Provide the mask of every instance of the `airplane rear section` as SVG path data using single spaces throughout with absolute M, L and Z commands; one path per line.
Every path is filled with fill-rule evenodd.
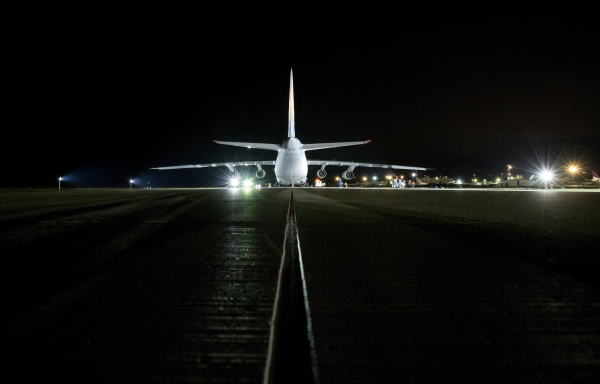
M 283 186 L 300 185 L 307 185 L 308 165 L 318 165 L 322 167 L 317 172 L 317 177 L 322 179 L 328 175 L 324 167 L 328 165 L 337 166 L 349 166 L 341 175 L 344 180 L 351 180 L 355 177 L 353 171 L 355 167 L 370 167 L 400 169 L 425 170 L 431 168 L 413 167 L 379 164 L 339 161 L 317 160 L 307 160 L 305 151 L 309 151 L 330 148 L 367 144 L 371 140 L 359 141 L 316 143 L 303 144 L 300 140 L 295 137 L 295 122 L 293 80 L 293 74 L 290 69 L 289 109 L 288 114 L 288 136 L 281 144 L 225 141 L 215 140 L 215 143 L 222 145 L 277 151 L 277 159 L 273 161 L 256 161 L 213 163 L 175 166 L 152 168 L 161 170 L 166 169 L 199 168 L 224 166 L 229 168 L 232 180 L 239 181 L 239 175 L 235 172 L 235 167 L 242 166 L 257 166 L 256 178 L 261 179 L 266 176 L 266 171 L 260 167 L 275 164 L 275 175 L 278 184 Z
M 306 175 L 308 171 L 307 161 L 301 150 L 299 154 L 295 153 L 289 153 L 289 150 L 284 150 L 278 154 L 276 169 L 277 182 L 281 185 L 301 185 L 306 184 L 307 180 Z

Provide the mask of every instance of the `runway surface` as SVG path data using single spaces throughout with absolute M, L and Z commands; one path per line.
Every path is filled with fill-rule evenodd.
M 600 297 L 597 250 L 600 194 L 596 192 L 339 189 L 293 189 L 298 242 L 303 264 L 320 382 L 497 382 L 592 383 L 600 378 Z M 10 372 L 23 378 L 95 382 L 262 382 L 268 348 L 271 319 L 281 263 L 291 189 L 236 190 L 211 189 L 205 190 L 122 190 L 18 192 L 0 191 L 0 247 L 4 268 L 2 303 L 2 358 Z

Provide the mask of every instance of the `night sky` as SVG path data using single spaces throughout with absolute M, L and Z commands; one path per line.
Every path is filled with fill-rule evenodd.
M 276 152 L 221 146 L 211 140 L 281 143 L 286 138 L 290 67 L 294 72 L 296 135 L 303 143 L 372 140 L 368 145 L 307 152 L 308 159 L 356 161 L 428 167 L 437 169 L 426 174 L 459 178 L 499 176 L 509 163 L 527 177 L 547 163 L 561 169 L 575 161 L 587 171 L 600 171 L 600 29 L 593 9 L 571 4 L 562 7 L 490 6 L 481 7 L 429 4 L 388 8 L 307 8 L 298 2 L 290 8 L 255 5 L 240 7 L 232 3 L 221 9 L 165 5 L 120 5 L 36 6 L 10 3 L 5 12 L 3 55 L 4 71 L 3 186 L 53 186 L 58 175 L 65 176 L 70 187 L 127 186 L 131 176 L 139 186 L 192 187 L 223 185 L 227 169 L 151 171 L 150 167 L 247 160 L 275 160 Z M 328 167 L 329 175 L 340 174 L 344 168 Z M 376 171 L 357 168 L 356 176 Z M 310 180 L 319 167 L 309 167 Z M 273 175 L 273 166 L 267 167 L 268 177 Z

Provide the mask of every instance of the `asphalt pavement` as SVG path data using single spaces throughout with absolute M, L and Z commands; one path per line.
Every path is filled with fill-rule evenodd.
M 58 382 L 262 382 L 273 306 L 290 194 L 288 190 L 272 190 L 264 195 L 242 190 L 215 189 L 185 191 L 79 191 L 2 193 L 1 248 L 5 274 L 2 301 L 2 361 L 20 382 L 52 379 Z
M 322 383 L 443 382 L 506 383 L 593 383 L 600 379 L 600 292 L 596 278 L 599 268 L 594 243 L 598 236 L 600 194 L 552 191 L 378 190 L 333 190 L 306 189 L 293 191 L 311 311 L 320 379 Z
M 311 361 L 320 383 L 443 382 L 593 383 L 600 379 L 600 294 L 596 240 L 599 234 L 599 193 L 568 191 L 499 191 L 294 188 L 297 245 L 301 256 L 315 355 Z M 262 382 L 271 334 L 270 322 L 277 292 L 292 189 L 274 188 L 258 190 L 209 189 L 185 190 L 0 191 L 0 251 L 4 266 L 2 305 L 1 350 L 6 375 L 15 374 L 23 381 L 55 379 L 70 382 Z

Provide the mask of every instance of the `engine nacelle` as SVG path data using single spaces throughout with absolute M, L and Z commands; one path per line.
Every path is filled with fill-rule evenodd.
M 322 170 L 318 170 L 317 172 L 317 176 L 318 178 L 322 178 L 326 177 L 327 173 L 324 169 Z
M 354 178 L 354 173 L 351 171 L 347 171 L 342 173 L 342 178 L 346 180 L 350 180 Z
M 266 172 L 262 169 L 258 169 L 256 172 L 256 177 L 259 178 L 264 178 L 266 174 Z

